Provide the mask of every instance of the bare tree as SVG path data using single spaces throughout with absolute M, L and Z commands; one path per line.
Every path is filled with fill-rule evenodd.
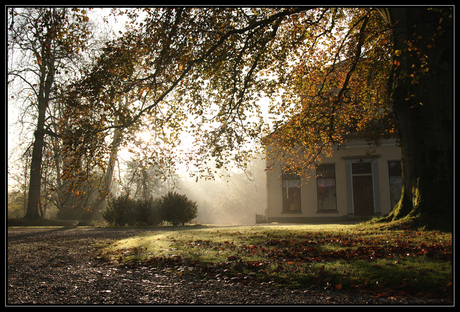
M 20 97 L 23 103 L 27 101 L 36 114 L 36 124 L 34 132 L 34 141 L 32 147 L 32 155 L 30 167 L 30 178 L 27 211 L 25 217 L 31 219 L 40 218 L 40 207 L 43 153 L 46 135 L 57 136 L 47 125 L 47 110 L 50 104 L 54 100 L 56 79 L 60 75 L 65 74 L 67 63 L 85 48 L 85 42 L 89 34 L 87 24 L 89 20 L 84 10 L 52 7 L 52 8 L 38 7 L 40 8 L 9 8 L 8 15 L 8 83 L 10 87 L 19 88 Z M 9 99 L 13 102 L 14 98 Z

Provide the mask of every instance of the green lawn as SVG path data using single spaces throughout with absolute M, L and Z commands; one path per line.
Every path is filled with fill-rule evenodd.
M 412 295 L 442 297 L 451 297 L 452 285 L 452 234 L 429 231 L 391 230 L 380 224 L 364 224 L 354 225 L 334 224 L 322 225 L 286 225 L 196 228 L 183 227 L 173 231 L 163 231 L 155 229 L 132 238 L 114 242 L 104 247 L 100 255 L 104 260 L 132 264 L 136 263 L 161 267 L 178 274 L 198 274 L 204 277 L 214 278 L 225 276 L 229 278 L 240 277 L 240 283 L 249 283 L 253 281 L 264 282 L 285 287 L 310 287 L 314 284 L 318 287 L 349 290 L 358 293 L 366 293 L 378 296 L 398 296 Z

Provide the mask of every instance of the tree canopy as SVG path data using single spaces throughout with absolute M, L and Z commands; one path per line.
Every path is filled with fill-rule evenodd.
M 103 133 L 112 128 L 138 129 L 147 126 L 166 146 L 175 147 L 179 140 L 178 131 L 186 131 L 194 137 L 197 154 L 184 157 L 186 161 L 205 159 L 207 155 L 216 158 L 219 166 L 224 165 L 230 157 L 237 161 L 244 160 L 251 147 L 247 143 L 253 140 L 257 141 L 272 130 L 264 119 L 259 101 L 265 97 L 271 99 L 270 112 L 275 119 L 275 129 L 290 119 L 293 129 L 283 131 L 283 140 L 297 139 L 313 151 L 319 143 L 327 144 L 341 141 L 341 130 L 353 119 L 361 129 L 369 127 L 371 119 L 383 119 L 389 112 L 386 80 L 391 63 L 390 38 L 382 17 L 376 9 L 314 8 L 157 8 L 144 10 L 144 18 L 139 23 L 137 11 L 130 12 L 131 23 L 128 31 L 116 40 L 107 43 L 102 53 L 86 71 L 85 77 L 65 91 L 67 113 L 62 133 L 69 146 L 77 144 L 83 149 L 90 148 L 92 158 L 97 150 L 103 151 L 106 147 Z M 367 106 L 356 109 L 363 102 Z M 79 156 L 84 156 L 84 151 L 79 151 Z
M 136 131 L 149 131 L 154 137 L 149 148 L 152 159 L 158 159 L 169 165 L 178 160 L 197 165 L 205 173 L 206 162 L 211 157 L 219 168 L 233 161 L 243 166 L 255 148 L 249 143 L 260 143 L 263 137 L 279 149 L 271 151 L 273 156 L 286 161 L 286 155 L 303 155 L 287 165 L 303 174 L 321 156 L 331 152 L 331 147 L 341 143 L 347 133 L 355 129 L 366 134 L 370 140 L 386 135 L 399 135 L 403 153 L 403 178 L 409 181 L 401 198 L 413 198 L 424 165 L 408 160 L 416 138 L 410 113 L 416 111 L 428 117 L 437 104 L 445 109 L 439 117 L 449 123 L 449 95 L 438 103 L 421 98 L 431 87 L 426 83 L 442 73 L 449 74 L 448 56 L 452 48 L 452 8 L 340 8 L 300 7 L 278 8 L 167 7 L 113 10 L 128 19 L 126 30 L 116 39 L 107 41 L 89 65 L 82 67 L 81 79 L 59 89 L 59 97 L 64 109 L 56 130 L 64 145 L 67 178 L 84 177 L 94 168 L 106 170 L 115 149 L 135 141 Z M 193 139 L 192 149 L 184 150 L 178 149 L 183 131 Z M 449 144 L 441 146 L 431 145 L 436 152 L 443 150 L 441 160 L 448 165 Z M 270 99 L 268 107 L 261 106 L 264 98 Z M 441 91 L 447 96 L 450 84 Z M 420 136 L 429 136 L 429 132 L 421 131 Z M 423 177 L 427 182 L 434 177 Z M 439 64 L 438 71 L 431 70 Z M 430 194 L 430 202 L 436 199 Z

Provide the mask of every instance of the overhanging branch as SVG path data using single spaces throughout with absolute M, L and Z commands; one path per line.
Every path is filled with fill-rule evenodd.
M 287 16 L 309 10 L 314 9 L 314 7 L 302 7 L 298 8 L 290 8 L 282 11 L 267 18 L 251 24 L 246 27 L 238 29 L 233 29 L 222 35 L 218 41 L 204 52 L 201 57 L 199 57 L 189 62 L 178 77 L 172 82 L 171 86 L 164 91 L 152 104 L 147 106 L 142 109 L 129 121 L 122 124 L 112 125 L 99 129 L 94 130 L 86 136 L 91 136 L 99 132 L 103 132 L 109 129 L 113 129 L 128 128 L 138 121 L 141 116 L 154 108 L 167 97 L 177 86 L 191 71 L 195 66 L 203 62 L 221 46 L 224 44 L 227 39 L 236 34 L 242 34 L 246 32 L 260 27 L 264 27 Z M 132 84 L 133 86 L 140 82 L 152 79 L 155 81 L 156 73 L 138 80 Z

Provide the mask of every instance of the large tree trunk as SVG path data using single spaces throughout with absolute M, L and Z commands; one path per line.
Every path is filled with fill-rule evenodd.
M 425 7 L 409 7 L 407 8 L 390 8 L 389 13 L 394 29 L 394 63 L 393 74 L 391 78 L 393 105 L 399 124 L 402 155 L 403 187 L 401 199 L 389 217 L 393 220 L 408 216 L 421 216 L 426 224 L 438 227 L 444 224 L 448 226 L 452 224 L 453 200 L 453 72 L 453 51 L 452 12 L 451 8 L 442 8 L 438 11 Z
M 27 210 L 24 218 L 29 219 L 37 219 L 41 217 L 39 212 L 40 198 L 41 176 L 42 154 L 44 141 L 41 132 L 37 130 L 35 133 L 35 138 L 33 148 L 31 166 L 30 174 L 29 193 L 28 199 Z
M 100 212 L 102 206 L 106 201 L 109 194 L 113 179 L 113 175 L 115 168 L 115 163 L 117 159 L 118 149 L 122 140 L 123 130 L 119 128 L 115 128 L 113 135 L 112 142 L 110 145 L 110 153 L 107 168 L 102 178 L 102 180 L 97 190 L 98 194 L 92 204 Z M 120 100 L 119 106 L 119 110 L 123 107 L 127 107 L 129 104 L 128 98 L 126 95 L 124 105 Z
M 118 150 L 122 137 L 122 129 L 115 129 L 114 132 L 112 142 L 110 146 L 110 153 L 107 168 L 102 178 L 102 181 L 97 189 L 97 193 L 93 202 L 92 201 L 92 206 L 95 207 L 92 219 L 100 218 L 100 212 L 109 194 L 113 179 L 113 175 L 115 168 L 115 163 L 117 159 Z
M 55 67 L 54 60 L 50 54 L 49 49 L 50 41 L 44 41 L 42 49 L 42 55 L 47 55 L 46 59 L 40 69 L 40 83 L 38 97 L 38 114 L 37 127 L 34 133 L 34 139 L 30 172 L 29 194 L 27 207 L 27 211 L 24 218 L 29 219 L 40 219 L 40 205 L 41 189 L 42 167 L 44 140 L 44 127 L 46 111 L 48 104 L 55 73 Z

